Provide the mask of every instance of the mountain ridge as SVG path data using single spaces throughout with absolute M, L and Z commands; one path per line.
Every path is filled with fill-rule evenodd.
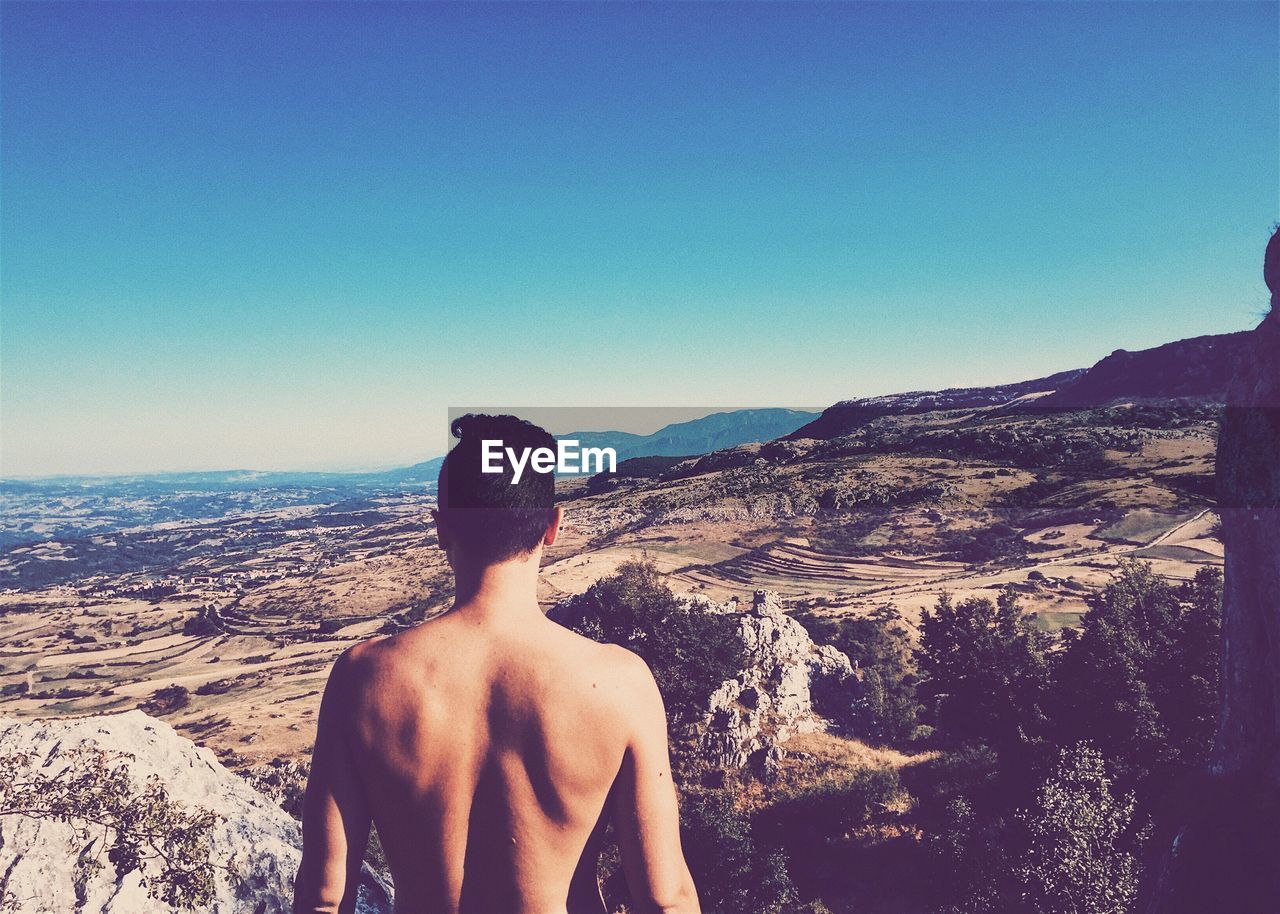
M 882 417 L 947 410 L 1009 408 L 1032 409 L 1081 409 L 1128 403 L 1179 402 L 1224 403 L 1228 385 L 1250 335 L 1245 331 L 1231 333 L 1188 338 L 1137 351 L 1118 349 L 1086 368 L 1069 370 L 1026 381 L 982 387 L 951 388 L 939 391 L 917 391 L 840 401 L 822 412 L 819 418 L 788 435 L 783 440 L 837 438 Z
M 584 447 L 614 447 L 619 461 L 637 457 L 671 457 L 694 456 L 730 447 L 773 440 L 818 417 L 819 413 L 783 408 L 757 408 L 714 412 L 692 420 L 669 424 L 648 435 L 611 431 L 601 432 L 581 431 L 555 436 L 559 440 L 575 439 Z

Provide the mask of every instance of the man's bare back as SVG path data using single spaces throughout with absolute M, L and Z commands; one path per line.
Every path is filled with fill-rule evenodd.
M 555 542 L 560 512 L 549 508 L 545 531 L 532 529 L 533 549 L 496 560 L 476 560 L 478 534 L 459 535 L 445 517 L 437 517 L 441 540 L 455 570 L 459 600 L 445 615 L 394 636 L 372 640 L 348 651 L 336 663 L 323 699 L 304 810 L 304 852 L 295 892 L 295 913 L 351 911 L 370 824 L 375 825 L 395 882 L 397 914 L 603 914 L 596 874 L 598 844 L 607 821 L 612 820 L 636 911 L 698 912 L 697 898 L 680 846 L 677 800 L 669 763 L 664 708 L 656 685 L 644 661 L 621 647 L 594 643 L 546 619 L 535 598 L 542 547 Z

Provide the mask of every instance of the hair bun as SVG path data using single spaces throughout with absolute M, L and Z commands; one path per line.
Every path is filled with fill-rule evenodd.
M 541 428 L 514 415 L 494 415 L 479 413 L 469 413 L 453 419 L 450 425 L 451 434 L 460 442 L 473 443 L 478 449 L 481 440 L 500 440 L 516 446 L 555 448 L 555 439 Z
M 497 438 L 503 437 L 503 431 L 510 428 L 513 417 L 496 416 L 485 414 L 469 413 L 458 417 L 453 420 L 450 427 L 452 435 L 461 441 L 474 439 Z

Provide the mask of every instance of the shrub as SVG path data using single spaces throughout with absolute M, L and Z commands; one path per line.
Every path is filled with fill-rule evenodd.
M 215 866 L 210 857 L 210 837 L 220 817 L 204 809 L 187 810 L 170 799 L 163 785 L 153 779 L 136 788 L 123 758 L 96 750 L 76 749 L 66 753 L 66 766 L 51 773 L 35 765 L 33 758 L 20 754 L 0 756 L 0 816 L 12 815 L 67 823 L 73 830 L 68 853 L 80 855 L 78 865 L 85 878 L 103 867 L 102 850 L 119 878 L 136 870 L 150 896 L 167 905 L 188 910 L 207 909 L 213 899 Z M 0 900 L 0 910 L 18 902 L 10 896 Z
M 944 903 L 937 914 L 1013 914 L 1017 909 L 1017 888 L 1010 875 L 1006 859 L 1008 836 L 1003 818 L 980 815 L 969 798 L 958 797 L 948 802 L 940 825 L 925 839 L 925 848 L 932 861 L 931 881 Z
M 140 708 L 147 713 L 156 716 L 173 713 L 187 706 L 190 702 L 190 692 L 186 687 L 179 685 L 173 685 L 156 690 L 148 700 L 141 703 Z
M 931 875 L 943 902 L 940 914 L 1129 914 L 1136 898 L 1139 870 L 1137 856 L 1144 839 L 1133 830 L 1135 804 L 1131 796 L 1118 797 L 1113 793 L 1101 753 L 1084 743 L 1062 750 L 1052 771 L 1041 785 L 1029 810 L 1020 811 L 1010 820 L 962 796 L 948 803 L 944 816 L 924 842 L 936 869 Z
M 309 762 L 301 762 L 277 757 L 270 762 L 242 769 L 236 773 L 250 783 L 256 790 L 275 802 L 294 819 L 301 821 L 304 795 L 310 767 Z
M 842 838 L 881 815 L 903 798 L 902 786 L 897 771 L 889 768 L 863 768 L 851 776 L 823 778 L 780 800 L 760 815 L 760 826 L 770 839 L 770 843 L 787 849 L 792 856 L 833 838 Z
M 834 646 L 848 656 L 858 671 L 861 687 L 855 704 L 851 728 L 856 735 L 879 742 L 902 742 L 911 739 L 918 729 L 917 673 L 913 655 L 913 644 L 900 613 L 892 606 L 885 605 L 864 616 L 832 622 L 802 619 L 815 639 Z
M 183 623 L 182 634 L 195 637 L 212 637 L 225 632 L 225 627 L 222 623 L 216 607 L 211 605 L 200 607 L 195 614 L 187 618 Z
M 955 799 L 964 797 L 971 805 L 994 806 L 1000 790 L 999 776 L 999 760 L 993 750 L 978 741 L 964 745 L 953 751 L 938 753 L 933 757 L 903 769 L 902 776 L 905 785 L 915 799 L 918 806 L 918 819 L 930 828 L 940 827 L 948 816 L 947 808 Z
M 1133 796 L 1115 797 L 1100 752 L 1084 743 L 1062 750 L 1055 768 L 1039 792 L 1034 808 L 1021 816 L 1027 837 L 1026 852 L 1016 871 L 1025 908 L 1040 914 L 1127 914 L 1137 896 L 1139 869 L 1136 857 L 1130 850 L 1140 848 L 1141 838 L 1130 834 L 1134 810 Z
M 703 911 L 709 914 L 784 914 L 799 903 L 783 854 L 760 850 L 755 842 L 750 821 L 726 794 L 717 791 L 686 796 L 681 808 L 682 838 L 685 855 L 698 890 Z
M 715 612 L 701 603 L 678 600 L 651 562 L 632 561 L 622 564 L 616 573 L 596 582 L 587 591 L 552 611 L 551 617 L 594 641 L 623 645 L 641 656 L 649 665 L 662 692 L 672 723 L 694 721 L 706 708 L 711 694 L 723 681 L 739 674 L 743 664 L 743 649 L 735 616 Z

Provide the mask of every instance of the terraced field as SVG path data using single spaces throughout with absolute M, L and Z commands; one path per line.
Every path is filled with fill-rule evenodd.
M 783 541 L 756 548 L 729 560 L 683 573 L 681 577 L 694 583 L 708 583 L 772 589 L 789 596 L 807 596 L 826 593 L 867 593 L 894 586 L 935 580 L 964 569 L 963 563 L 892 555 L 869 557 L 851 557 L 817 550 L 801 542 Z

